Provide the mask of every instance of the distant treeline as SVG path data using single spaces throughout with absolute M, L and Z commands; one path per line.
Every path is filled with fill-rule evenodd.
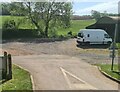
M 10 13 L 11 12 L 6 9 L 2 8 L 1 10 L 2 10 L 0 13 L 0 15 L 7 16 L 13 15 Z M 16 14 L 13 16 L 25 16 L 22 14 Z
M 81 16 L 77 15 L 74 15 L 70 18 L 73 20 L 85 20 L 94 19 L 93 16 L 89 15 L 85 15 Z M 120 14 L 114 14 L 110 13 L 110 14 L 107 15 L 109 16 L 120 16 Z
M 13 15 L 11 12 L 11 4 L 9 3 L 0 3 L 0 15 L 4 15 L 2 16 L 7 15 Z M 15 15 L 13 16 L 24 16 L 24 15 L 19 13 Z
M 73 20 L 86 20 L 93 19 L 93 17 L 89 15 L 80 16 L 78 15 L 74 15 L 70 18 Z

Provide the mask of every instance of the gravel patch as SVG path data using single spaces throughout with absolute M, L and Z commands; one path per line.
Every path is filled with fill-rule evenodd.
M 10 41 L 10 42 L 8 41 L 4 43 L 3 42 L 2 48 L 3 46 L 3 51 L 8 51 L 6 52 L 10 53 L 15 56 L 24 55 L 35 55 L 46 54 L 51 55 L 51 54 L 55 55 L 53 54 L 60 55 L 68 55 L 72 57 L 77 57 L 82 59 L 86 62 L 90 63 L 90 64 L 107 63 L 111 63 L 111 60 L 109 56 L 109 52 L 108 48 L 104 48 L 99 46 L 96 48 L 81 48 L 76 46 L 77 42 L 76 44 L 76 39 L 68 39 L 70 40 L 61 41 L 45 42 L 34 41 L 36 40 L 27 41 L 29 40 L 25 41 Z M 118 60 L 118 59 L 116 57 L 115 62 L 116 64 Z

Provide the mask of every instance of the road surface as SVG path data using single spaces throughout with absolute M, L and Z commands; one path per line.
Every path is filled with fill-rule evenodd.
M 118 88 L 118 84 L 115 82 L 109 79 L 104 76 L 99 72 L 97 67 L 95 66 L 93 66 L 85 62 L 79 58 L 75 57 L 73 57 L 65 55 L 54 55 L 40 54 L 42 55 L 37 55 L 19 56 L 13 56 L 13 61 L 14 63 L 19 65 L 28 70 L 29 70 L 33 77 L 34 82 L 35 86 L 35 90 L 109 90 L 117 90 Z

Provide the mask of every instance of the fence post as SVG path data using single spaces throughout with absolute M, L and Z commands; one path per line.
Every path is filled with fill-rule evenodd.
M 8 75 L 7 79 L 9 80 L 12 79 L 12 61 L 11 54 L 8 54 Z
M 1 56 L 0 59 L 0 80 L 2 80 L 2 71 L 3 67 L 2 66 L 3 56 Z M 0 82 L 0 84 L 1 84 L 1 83 Z
M 4 52 L 3 65 L 2 64 L 3 68 L 3 74 L 2 72 L 3 76 L 3 79 L 6 79 L 7 75 L 7 52 Z

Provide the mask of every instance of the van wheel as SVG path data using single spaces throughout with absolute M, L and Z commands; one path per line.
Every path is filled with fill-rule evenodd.
M 90 45 L 90 42 L 86 42 L 85 45 Z
M 81 42 L 81 45 L 84 46 L 86 44 L 83 42 Z

